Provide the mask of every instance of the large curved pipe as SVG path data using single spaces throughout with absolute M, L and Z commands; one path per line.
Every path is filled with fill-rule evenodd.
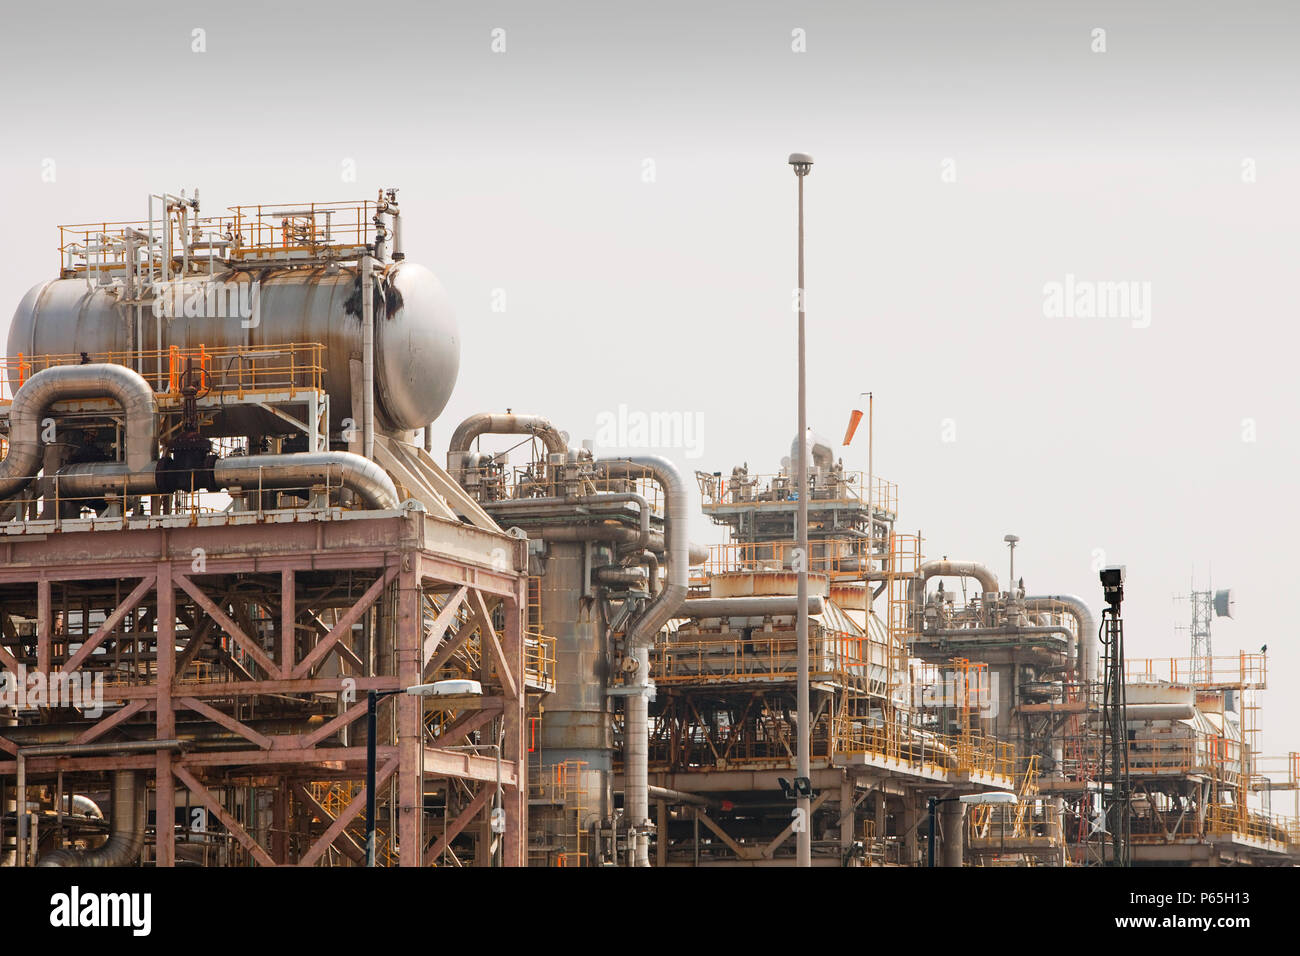
M 629 556 L 625 559 L 625 563 L 636 566 L 642 566 L 646 569 L 649 593 L 652 598 L 657 594 L 659 586 L 659 563 L 655 553 L 647 549 Z
M 605 586 L 626 588 L 646 586 L 648 581 L 648 570 L 644 567 L 634 566 L 630 567 L 614 566 L 603 566 L 594 569 L 593 576 L 598 583 Z
M 999 589 L 996 575 L 986 567 L 974 562 L 962 562 L 943 560 L 936 560 L 921 564 L 916 575 L 908 583 L 909 606 L 919 614 L 924 598 L 926 583 L 929 578 L 937 576 L 950 576 L 971 577 L 978 581 L 984 593 L 997 593 Z
M 447 470 L 456 481 L 462 482 L 465 455 L 476 438 L 485 434 L 530 434 L 540 438 L 551 453 L 567 453 L 568 449 L 566 440 L 550 421 L 542 416 L 530 415 L 480 413 L 468 417 L 457 427 L 449 443 L 447 455 Z
M 158 455 L 158 409 L 152 388 L 140 374 L 126 366 L 107 363 L 93 363 L 84 365 L 54 366 L 36 373 L 21 386 L 15 396 L 10 411 L 9 452 L 0 464 L 0 499 L 8 499 L 26 488 L 42 465 L 42 422 L 52 405 L 60 401 L 94 398 L 113 398 L 123 408 L 125 419 L 124 462 L 118 463 L 123 473 L 150 473 Z
M 338 482 L 354 491 L 371 509 L 386 510 L 396 508 L 399 502 L 395 485 L 384 469 L 369 459 L 347 452 L 304 452 L 289 454 L 223 458 L 215 463 L 214 474 L 217 485 L 222 488 L 238 486 L 246 490 L 264 489 L 307 488 L 314 485 Z
M 396 508 L 399 502 L 396 488 L 388 474 L 377 463 L 348 452 L 303 452 L 277 455 L 236 456 L 218 460 L 213 467 L 212 490 L 239 487 L 245 490 L 307 489 L 314 485 L 340 485 L 354 491 L 371 509 L 386 510 Z M 155 494 L 161 492 L 160 477 L 153 465 L 142 471 L 131 470 L 125 463 L 83 463 L 64 467 L 55 478 L 60 497 L 88 499 L 117 494 Z
M 38 861 L 37 867 L 118 867 L 131 866 L 137 862 L 143 849 L 145 828 L 147 819 L 146 793 L 142 778 L 136 771 L 116 771 L 113 775 L 113 801 L 111 831 L 109 838 L 101 847 L 91 850 L 60 849 L 47 854 Z
M 1024 600 L 1027 611 L 1056 611 L 1066 613 L 1074 617 L 1078 634 L 1078 679 L 1085 684 L 1095 677 L 1097 657 L 1097 627 L 1090 608 L 1082 598 L 1067 594 L 1026 596 Z
M 71 804 L 72 812 L 79 815 L 96 819 L 103 819 L 103 813 L 99 806 L 87 796 L 80 794 L 73 794 L 71 798 Z
M 612 477 L 641 478 L 649 474 L 661 487 L 665 499 L 664 526 L 666 577 L 664 585 L 629 626 L 626 635 L 627 646 L 637 664 L 636 678 L 645 690 L 626 697 L 625 744 L 626 809 L 629 828 L 635 833 L 634 863 L 639 867 L 649 866 L 648 742 L 649 651 L 659 632 L 678 612 L 688 593 L 691 549 L 687 530 L 688 496 L 685 482 L 674 464 L 661 456 L 636 456 L 623 459 L 603 460 L 597 463 Z
M 807 442 L 808 456 L 816 469 L 824 471 L 829 470 L 834 464 L 834 450 L 829 441 L 817 433 L 810 427 L 807 431 Z M 791 442 L 790 458 L 792 472 L 796 465 L 799 453 L 799 438 L 797 435 Z
M 690 545 L 686 525 L 689 500 L 685 482 L 675 465 L 666 458 L 648 455 L 619 459 L 601 460 L 598 464 L 612 477 L 642 478 L 648 473 L 662 488 L 665 498 L 664 532 L 666 560 L 666 585 L 632 623 L 627 632 L 627 640 L 630 646 L 652 646 L 660 630 L 672 617 L 686 597 L 689 585 Z

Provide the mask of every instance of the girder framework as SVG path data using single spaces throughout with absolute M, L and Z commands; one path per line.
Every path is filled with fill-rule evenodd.
M 91 677 L 102 682 L 102 709 L 42 705 L 18 711 L 17 725 L 0 727 L 0 783 L 12 800 L 21 763 L 28 787 L 64 793 L 92 791 L 115 770 L 141 770 L 153 779 L 152 807 L 159 822 L 206 810 L 201 837 L 186 827 L 155 826 L 146 851 L 162 867 L 202 857 L 209 862 L 215 833 L 226 850 L 222 862 L 267 865 L 357 861 L 363 844 L 366 692 L 392 690 L 451 676 L 479 680 L 483 693 L 429 699 L 400 694 L 382 701 L 377 746 L 379 816 L 389 862 L 407 867 L 441 861 L 525 865 L 527 750 L 524 713 L 530 682 L 525 666 L 523 544 L 503 535 L 411 511 L 265 526 L 213 524 L 0 538 L 0 665 L 8 671 Z M 500 840 L 488 831 L 487 814 L 499 802 L 507 823 Z M 90 752 L 82 745 L 131 741 L 132 751 Z M 44 853 L 64 834 L 44 826 Z M 12 819 L 0 842 L 14 839 Z

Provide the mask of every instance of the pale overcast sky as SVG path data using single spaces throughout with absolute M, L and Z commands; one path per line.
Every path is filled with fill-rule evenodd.
M 434 432 L 438 449 L 467 413 L 508 408 L 548 415 L 579 441 L 620 406 L 701 416 L 700 457 L 665 448 L 685 469 L 775 471 L 794 434 L 794 180 L 785 158 L 797 149 L 817 158 L 807 185 L 810 422 L 837 440 L 861 391 L 876 393 L 876 471 L 901 485 L 900 528 L 924 531 L 926 556 L 983 561 L 1005 575 L 1005 532 L 1021 535 L 1017 566 L 1031 592 L 1074 592 L 1101 606 L 1095 559 L 1128 565 L 1127 640 L 1134 656 L 1184 655 L 1188 583 L 1236 588 L 1237 620 L 1215 623 L 1215 649 L 1224 654 L 1269 644 L 1272 688 L 1264 697 L 1265 750 L 1300 749 L 1300 696 L 1287 692 L 1300 664 L 1286 603 L 1294 586 L 1291 547 L 1300 535 L 1293 485 L 1298 459 L 1294 266 L 1300 246 L 1300 11 L 1286 2 L 1023 2 L 768 3 L 265 3 L 27 4 L 8 10 L 0 45 L 0 183 L 9 225 L 0 236 L 0 300 L 15 305 L 29 286 L 56 273 L 57 223 L 144 217 L 146 193 L 200 186 L 207 213 L 238 203 L 366 198 L 381 186 L 400 186 L 408 256 L 437 272 L 457 306 L 464 346 L 458 388 Z M 1128 317 L 1046 316 L 1045 286 L 1068 282 L 1136 282 L 1143 314 Z M 863 439 L 845 452 L 847 466 L 866 468 Z

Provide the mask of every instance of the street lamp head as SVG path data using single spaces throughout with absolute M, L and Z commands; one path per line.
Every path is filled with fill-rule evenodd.
M 989 792 L 961 795 L 958 799 L 960 803 L 971 805 L 1006 805 L 1018 803 L 1018 798 L 1015 793 L 1008 791 L 993 791 Z
M 478 681 L 458 679 L 451 679 L 411 686 L 405 689 L 406 695 L 423 697 L 469 695 L 482 695 L 481 685 Z
M 1012 534 L 1008 534 L 1004 536 L 1004 542 L 1011 544 L 1017 543 L 1021 539 L 1016 535 Z
M 809 172 L 813 163 L 813 159 L 810 154 L 800 153 L 792 153 L 789 157 L 788 162 L 794 169 L 797 176 L 806 176 Z

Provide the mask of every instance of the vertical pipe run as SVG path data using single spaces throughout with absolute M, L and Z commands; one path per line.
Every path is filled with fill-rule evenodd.
M 363 334 L 362 379 L 363 457 L 373 460 L 374 455 L 374 323 L 373 300 L 373 259 L 368 255 L 362 255 L 360 262 L 360 285 L 361 289 Z
M 625 795 L 628 801 L 629 840 L 634 842 L 634 866 L 649 866 L 648 742 L 648 703 L 649 645 L 636 645 L 631 650 L 637 665 L 638 690 L 626 698 L 626 755 L 625 768 L 626 778 Z

